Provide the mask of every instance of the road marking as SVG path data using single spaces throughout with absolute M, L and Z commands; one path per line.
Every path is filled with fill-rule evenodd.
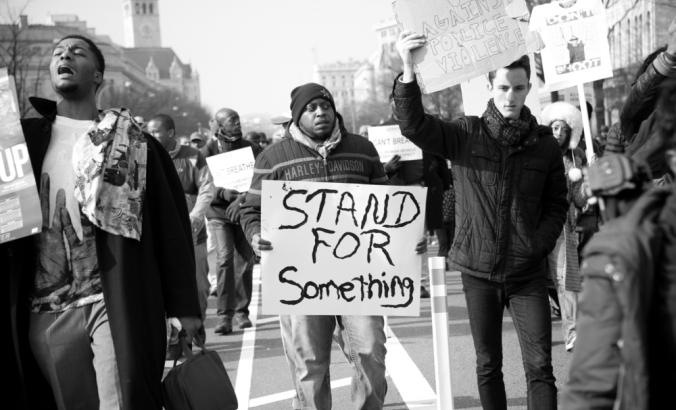
M 410 357 L 389 325 L 386 330 L 390 336 L 387 340 L 386 345 L 387 350 L 386 359 L 386 369 L 391 379 L 408 408 L 434 408 L 436 401 L 436 394 L 419 369 Z
M 248 408 L 254 408 L 281 401 L 293 399 L 296 393 L 295 390 L 290 390 L 279 393 L 271 394 L 270 395 L 258 397 L 259 398 L 250 399 Z M 331 389 L 334 389 L 342 387 L 349 386 L 351 382 L 351 378 L 345 378 L 331 381 Z
M 253 369 L 254 350 L 255 344 L 256 328 L 258 309 L 258 305 L 260 298 L 260 286 L 256 285 L 257 289 L 252 292 L 252 298 L 250 304 L 250 320 L 255 324 L 251 328 L 245 329 L 242 338 L 242 346 L 237 371 L 237 376 L 235 386 L 235 393 L 242 408 L 247 408 L 249 402 Z M 254 283 L 260 283 L 260 265 L 255 265 L 253 274 L 254 278 Z

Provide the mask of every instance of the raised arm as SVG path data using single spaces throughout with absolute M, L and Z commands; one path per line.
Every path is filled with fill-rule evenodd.
M 401 33 L 396 45 L 403 62 L 403 74 L 396 79 L 393 88 L 393 98 L 394 104 L 393 115 L 398 124 L 403 135 L 425 151 L 453 160 L 461 150 L 468 137 L 467 122 L 464 118 L 453 122 L 445 122 L 435 117 L 425 114 L 422 102 L 422 96 L 421 91 L 416 81 L 412 52 L 426 43 L 424 36 L 406 31 Z

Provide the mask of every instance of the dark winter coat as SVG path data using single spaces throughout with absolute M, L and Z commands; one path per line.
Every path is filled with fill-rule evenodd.
M 643 195 L 624 216 L 606 223 L 585 248 L 582 269 L 584 280 L 578 306 L 577 337 L 568 379 L 562 395 L 562 406 L 566 409 L 623 409 L 640 410 L 669 408 L 676 380 L 676 184 L 666 189 L 654 190 Z
M 125 409 L 162 409 L 161 383 L 164 367 L 166 344 L 166 317 L 200 316 L 197 294 L 192 238 L 185 197 L 173 164 L 166 151 L 155 139 L 146 135 L 148 143 L 147 185 L 143 210 L 143 234 L 140 242 L 96 229 L 96 246 L 105 303 L 116 355 Z M 30 308 L 29 293 L 32 287 L 37 253 L 32 236 L 0 246 L 0 264 L 9 292 L 9 313 L 5 318 L 10 321 L 12 358 L 11 369 L 17 373 L 5 375 L 11 380 L 10 397 L 17 402 L 7 408 L 42 410 L 55 408 L 50 388 L 39 370 L 31 352 L 28 341 L 28 329 Z M 56 113 L 55 102 L 39 99 L 30 99 L 36 109 L 43 117 L 24 120 L 22 125 L 35 175 L 40 175 L 44 158 L 51 138 L 51 129 Z
M 257 158 L 251 188 L 248 192 L 241 211 L 241 224 L 250 243 L 255 233 L 260 233 L 261 213 L 261 193 L 263 180 L 281 180 L 298 181 L 305 180 L 327 182 L 369 184 L 384 184 L 387 180 L 384 169 L 374 145 L 364 137 L 348 133 L 341 124 L 341 142 L 333 149 L 325 159 L 314 149 L 292 138 L 288 132 L 284 139 L 267 147 Z
M 403 83 L 396 79 L 394 91 L 395 112 L 402 134 L 425 151 L 444 156 L 452 161 L 456 203 L 455 210 L 456 232 L 451 254 L 451 267 L 474 276 L 500 282 L 508 280 L 522 280 L 547 276 L 546 256 L 553 248 L 561 232 L 568 208 L 566 183 L 561 151 L 549 128 L 540 125 L 516 147 L 507 147 L 500 144 L 492 137 L 482 120 L 476 117 L 464 117 L 451 122 L 445 122 L 424 113 L 420 90 L 416 82 Z

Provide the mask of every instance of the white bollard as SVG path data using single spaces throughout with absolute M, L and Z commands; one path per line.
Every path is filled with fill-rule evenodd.
M 433 343 L 435 362 L 435 369 L 436 391 L 437 398 L 436 405 L 436 410 L 454 410 L 451 382 L 450 357 L 447 300 L 447 296 L 445 276 L 445 257 L 429 257 L 428 262 L 430 281 L 430 299 L 433 333 Z

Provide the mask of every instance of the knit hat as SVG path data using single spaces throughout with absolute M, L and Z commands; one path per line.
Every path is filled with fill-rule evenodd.
M 550 126 L 554 121 L 559 120 L 564 121 L 571 129 L 571 136 L 569 144 L 569 148 L 573 149 L 576 148 L 579 142 L 583 131 L 582 116 L 581 112 L 576 107 L 569 103 L 565 102 L 555 102 L 543 108 L 541 115 L 543 125 Z
M 329 102 L 334 112 L 336 111 L 335 104 L 332 96 L 326 88 L 316 83 L 307 83 L 293 89 L 291 93 L 291 100 L 290 107 L 292 115 L 292 119 L 293 123 L 298 124 L 300 118 L 305 109 L 306 105 L 313 100 L 317 98 L 321 98 Z

